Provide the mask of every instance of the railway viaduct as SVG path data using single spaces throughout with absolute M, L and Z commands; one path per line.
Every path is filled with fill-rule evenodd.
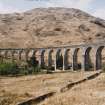
M 104 49 L 105 45 L 104 43 L 94 43 L 92 44 L 83 44 L 79 45 L 65 46 L 56 47 L 40 48 L 26 48 L 24 49 L 20 48 L 14 49 L 10 48 L 4 49 L 0 49 L 0 59 L 10 57 L 13 62 L 14 60 L 14 59 L 27 61 L 28 60 L 33 56 L 37 58 L 38 64 L 41 67 L 47 66 L 49 67 L 53 67 L 55 71 L 61 66 L 61 69 L 64 70 L 70 69 L 72 70 L 76 70 L 80 69 L 84 71 L 87 70 L 89 70 L 91 64 L 90 57 L 90 52 L 91 50 L 93 54 L 92 57 L 94 58 L 93 63 L 94 67 L 93 65 L 94 70 L 98 70 L 102 68 L 102 50 Z M 78 54 L 81 49 L 81 62 L 79 66 L 78 60 L 79 56 Z M 70 62 L 69 58 L 72 60 Z M 68 56 L 72 56 L 70 57 Z

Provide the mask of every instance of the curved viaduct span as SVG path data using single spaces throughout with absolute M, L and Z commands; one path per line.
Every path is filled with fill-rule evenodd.
M 37 58 L 38 64 L 40 67 L 48 66 L 49 67 L 53 67 L 55 71 L 61 66 L 62 70 L 70 69 L 73 70 L 77 70 L 80 65 L 81 70 L 87 70 L 89 69 L 91 64 L 90 59 L 90 52 L 91 50 L 93 54 L 92 59 L 94 58 L 93 62 L 94 66 L 93 65 L 94 70 L 98 70 L 102 68 L 102 53 L 101 55 L 103 48 L 104 50 L 105 44 L 105 43 L 94 43 L 92 44 L 85 44 L 69 46 L 54 47 L 42 48 L 26 48 L 24 49 L 20 48 L 14 49 L 10 48 L 6 49 L 0 49 L 0 56 L 1 58 L 5 58 L 10 57 L 13 62 L 14 60 L 14 59 L 27 61 L 28 60 L 32 57 L 35 56 L 33 57 Z M 81 63 L 79 66 L 78 62 L 79 54 L 78 56 L 79 51 L 81 51 L 80 56 L 81 54 Z M 60 57 L 60 61 L 59 59 Z

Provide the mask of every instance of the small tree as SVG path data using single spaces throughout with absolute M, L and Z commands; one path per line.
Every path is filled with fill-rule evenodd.
M 27 61 L 29 68 L 30 73 L 35 73 L 40 71 L 39 64 L 38 66 L 39 62 L 35 59 L 37 58 L 34 56 L 32 56 L 29 61 Z

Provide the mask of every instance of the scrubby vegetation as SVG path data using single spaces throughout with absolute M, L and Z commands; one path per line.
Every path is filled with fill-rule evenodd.
M 22 64 L 24 65 L 20 65 L 20 63 L 12 62 L 5 62 L 7 61 L 0 62 L 0 75 L 3 75 L 8 76 L 6 75 L 10 76 L 23 75 L 33 74 L 36 74 L 41 72 L 41 70 L 38 65 L 38 62 L 34 59 L 36 58 L 31 57 L 29 61 L 27 61 L 27 63 Z
M 35 74 L 39 73 L 40 72 L 40 68 L 38 66 L 34 67 L 29 67 L 27 66 L 21 67 L 15 63 L 0 63 L 0 75 L 6 75 L 11 76 L 22 75 Z
M 15 75 L 19 73 L 20 72 L 17 65 L 14 63 L 0 63 L 0 75 Z

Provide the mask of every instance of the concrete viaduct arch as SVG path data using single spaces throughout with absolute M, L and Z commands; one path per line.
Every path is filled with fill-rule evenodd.
M 96 50 L 95 59 L 96 57 L 95 65 L 96 63 L 95 68 L 97 70 L 102 68 L 102 51 L 105 47 L 105 46 L 99 46 Z
M 104 43 L 98 43 L 94 44 L 86 44 L 80 45 L 66 46 L 46 48 L 38 48 L 22 49 L 0 49 L 0 59 L 7 58 L 10 56 L 13 62 L 15 60 L 13 59 L 22 60 L 22 56 L 24 59 L 24 61 L 26 61 L 30 59 L 30 58 L 34 56 L 35 57 L 37 57 L 36 54 L 38 51 L 39 57 L 38 62 L 40 67 L 43 68 L 47 66 L 50 67 L 54 67 L 55 71 L 60 68 L 60 69 L 64 70 L 68 69 L 68 68 L 72 70 L 77 70 L 78 68 L 78 51 L 81 50 L 82 58 L 81 66 L 81 70 L 89 70 L 90 68 L 91 63 L 90 58 L 90 51 L 93 49 L 95 51 L 94 54 L 94 69 L 97 70 L 101 69 L 102 67 L 102 51 L 105 47 Z M 69 63 L 69 58 L 68 54 L 71 54 L 71 67 L 69 68 L 70 64 Z M 47 56 L 48 56 L 47 60 L 47 64 L 46 66 L 45 56 L 45 52 L 47 52 Z

